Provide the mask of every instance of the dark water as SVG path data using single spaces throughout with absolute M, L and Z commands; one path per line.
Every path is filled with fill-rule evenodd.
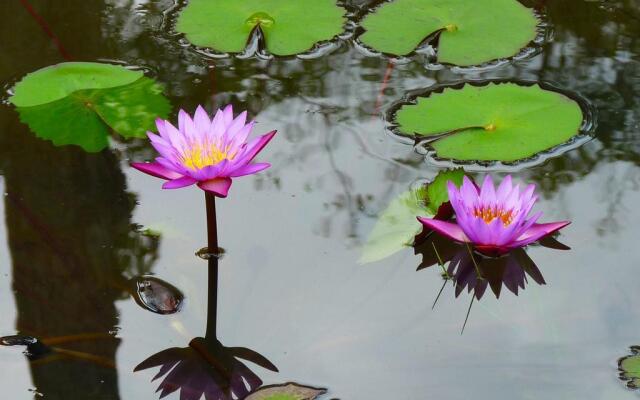
M 637 283 L 640 188 L 640 5 L 637 0 L 542 0 L 552 32 L 538 55 L 513 64 L 477 72 L 427 68 L 419 62 L 397 65 L 381 95 L 388 61 L 366 55 L 345 41 L 332 54 L 315 60 L 208 59 L 172 36 L 165 15 L 175 6 L 171 0 L 29 0 L 32 7 L 58 39 L 58 47 L 19 0 L 0 1 L 0 80 L 9 86 L 26 73 L 70 58 L 83 61 L 114 60 L 147 68 L 164 85 L 175 110 L 204 104 L 210 109 L 229 103 L 246 109 L 259 121 L 258 132 L 278 129 L 280 133 L 260 157 L 274 164 L 266 173 L 236 181 L 229 198 L 218 202 L 220 243 L 227 253 L 220 263 L 217 332 L 223 346 L 252 348 L 277 366 L 279 373 L 246 363 L 265 384 L 294 381 L 330 389 L 327 398 L 356 399 L 629 399 L 637 397 L 617 380 L 617 359 L 640 341 L 639 293 Z M 159 381 L 150 382 L 157 369 L 133 373 L 133 368 L 150 356 L 170 347 L 184 348 L 207 329 L 207 263 L 193 254 L 206 244 L 204 198 L 199 190 L 161 191 L 159 182 L 128 167 L 129 160 L 149 160 L 154 154 L 146 142 L 115 143 L 112 149 L 91 155 L 75 147 L 56 147 L 33 136 L 11 106 L 0 106 L 0 167 L 5 223 L 0 230 L 0 335 L 29 335 L 50 340 L 68 354 L 29 361 L 19 347 L 0 347 L 0 390 L 6 399 L 154 399 Z M 516 296 L 504 290 L 499 300 L 489 293 L 474 304 L 463 336 L 459 334 L 471 297 L 467 292 L 456 298 L 448 285 L 434 310 L 430 308 L 443 282 L 438 269 L 415 270 L 422 261 L 410 248 L 375 264 L 358 265 L 361 249 L 380 212 L 411 184 L 434 177 L 438 169 L 387 132 L 384 111 L 409 91 L 469 79 L 493 78 L 542 80 L 587 98 L 598 113 L 594 140 L 538 166 L 514 173 L 518 179 L 539 184 L 546 220 L 572 219 L 560 238 L 573 250 L 561 252 L 538 247 L 528 249 L 548 284 L 530 283 Z M 150 273 L 182 290 L 186 298 L 179 314 L 161 315 L 145 311 L 130 297 L 131 278 Z M 355 14 L 368 7 L 364 1 L 349 4 Z M 147 228 L 161 235 L 145 234 Z

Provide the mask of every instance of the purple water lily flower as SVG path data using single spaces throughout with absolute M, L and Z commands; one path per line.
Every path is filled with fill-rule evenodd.
M 153 163 L 131 163 L 133 167 L 150 175 L 168 180 L 163 185 L 163 189 L 175 189 L 197 184 L 202 189 L 219 197 L 226 197 L 233 178 L 256 173 L 270 167 L 270 163 L 251 163 L 256 156 L 273 137 L 277 131 L 273 131 L 247 142 L 248 137 L 254 125 L 253 121 L 246 123 L 246 110 L 234 119 L 232 106 L 228 105 L 224 110 L 219 110 L 211 120 L 207 112 L 199 105 L 192 119 L 183 109 L 178 113 L 178 129 L 168 121 L 157 118 L 156 123 L 159 135 L 147 132 L 153 146 L 160 154 Z
M 481 188 L 477 187 L 466 175 L 462 185 L 459 190 L 452 182 L 448 182 L 448 189 L 449 199 L 454 210 L 456 219 L 455 223 L 434 219 L 418 217 L 419 221 L 425 226 L 457 242 L 470 243 L 479 251 L 487 255 L 496 256 L 505 254 L 512 249 L 522 247 L 534 242 L 564 227 L 571 222 L 566 221 L 538 224 L 537 221 L 542 214 L 541 212 L 529 217 L 531 211 L 538 197 L 534 194 L 535 185 L 529 185 L 522 193 L 519 186 L 513 186 L 511 176 L 506 176 L 496 191 L 490 175 L 486 177 Z

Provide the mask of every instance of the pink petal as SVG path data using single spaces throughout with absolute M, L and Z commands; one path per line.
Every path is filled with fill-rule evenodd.
M 171 180 L 163 184 L 162 188 L 165 189 L 176 189 L 192 185 L 196 183 L 197 181 L 193 178 L 188 176 L 184 176 L 182 177 L 177 179 Z
M 469 239 L 458 225 L 448 222 L 429 218 L 419 217 L 417 218 L 424 226 L 437 232 L 444 236 L 459 242 L 469 242 Z
M 198 185 L 200 188 L 208 192 L 211 192 L 217 196 L 223 198 L 227 197 L 229 189 L 233 181 L 229 178 L 217 178 L 211 180 L 199 182 Z
M 492 179 L 490 175 L 486 175 L 481 189 L 480 196 L 480 204 L 487 206 L 491 206 L 491 205 L 495 204 L 496 198 L 495 188 Z
M 496 201 L 502 203 L 505 201 L 508 195 L 511 191 L 513 187 L 512 184 L 512 179 L 511 175 L 507 175 L 503 180 L 499 186 L 496 193 Z
M 231 104 L 228 104 L 224 109 L 222 114 L 223 118 L 224 125 L 225 127 L 229 127 L 233 120 L 233 108 Z
M 556 222 L 541 224 L 535 224 L 528 229 L 523 235 L 519 237 L 517 241 L 511 244 L 510 247 L 521 247 L 534 242 L 544 237 L 557 231 L 570 224 L 570 221 L 560 221 Z
M 241 157 L 238 161 L 238 163 L 247 163 L 251 161 L 269 142 L 273 138 L 277 131 L 274 130 L 270 132 L 255 139 L 247 145 L 247 147 Z
M 476 185 L 465 175 L 463 179 L 463 183 L 460 188 L 460 197 L 461 201 L 466 208 L 471 208 L 477 205 L 478 195 L 478 189 Z
M 169 169 L 163 166 L 156 162 L 151 163 L 131 163 L 132 167 L 140 171 L 155 177 L 168 180 L 180 179 L 183 175 L 179 173 Z
M 270 167 L 271 165 L 268 163 L 255 163 L 253 164 L 245 165 L 233 171 L 228 175 L 231 177 L 236 177 L 248 175 L 257 173 Z
M 210 120 L 208 115 L 204 108 L 200 104 L 196 110 L 194 116 L 194 120 L 195 126 L 199 133 L 203 133 L 208 131 L 211 124 L 211 120 Z

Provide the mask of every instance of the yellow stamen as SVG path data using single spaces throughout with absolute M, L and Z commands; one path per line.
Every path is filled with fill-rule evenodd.
M 454 32 L 458 30 L 458 29 L 457 25 L 453 24 L 446 24 L 444 28 L 449 32 Z
M 205 167 L 215 165 L 226 159 L 231 160 L 236 156 L 236 152 L 230 152 L 230 146 L 228 146 L 224 149 L 220 149 L 214 145 L 210 145 L 208 148 L 204 146 L 196 146 L 186 151 L 182 156 L 182 163 L 188 168 L 192 170 L 201 169 Z
M 485 131 L 489 131 L 489 132 L 497 130 L 496 129 L 496 125 L 492 123 L 490 123 L 484 127 Z
M 508 210 L 498 209 L 487 207 L 483 207 L 481 208 L 476 208 L 473 212 L 474 216 L 482 218 L 486 224 L 491 223 L 494 219 L 498 218 L 502 220 L 503 224 L 506 226 L 510 225 L 513 221 L 513 214 L 512 210 Z

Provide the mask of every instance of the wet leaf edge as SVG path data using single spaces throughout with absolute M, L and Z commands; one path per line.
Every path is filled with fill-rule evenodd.
M 627 359 L 635 357 L 640 357 L 640 345 L 634 345 L 629 348 L 631 354 L 622 357 L 618 359 L 618 379 L 623 382 L 625 382 L 627 388 L 632 390 L 636 390 L 640 389 L 640 385 L 634 383 L 635 379 L 640 381 L 640 378 L 635 378 L 626 376 L 627 371 L 623 369 L 622 364 Z
M 309 60 L 321 58 L 330 54 L 339 49 L 343 43 L 345 43 L 354 38 L 356 34 L 356 30 L 359 26 L 357 22 L 353 17 L 356 12 L 345 0 L 337 0 L 336 5 L 344 10 L 342 32 L 331 39 L 317 42 L 313 47 L 304 52 L 292 55 L 275 55 L 267 51 L 262 51 L 257 48 L 252 51 L 250 45 L 254 43 L 258 39 L 257 35 L 261 35 L 256 28 L 250 33 L 244 50 L 238 53 L 230 52 L 220 52 L 208 47 L 198 46 L 188 40 L 186 34 L 177 30 L 176 27 L 179 17 L 182 12 L 189 4 L 187 0 L 177 0 L 175 4 L 168 8 L 165 12 L 165 17 L 161 28 L 169 32 L 175 38 L 185 43 L 188 47 L 193 49 L 199 54 L 209 59 L 229 59 L 233 58 L 244 59 L 255 57 L 259 59 L 266 60 L 276 59 L 285 61 L 289 60 L 300 59 Z
M 519 2 L 527 7 L 532 9 L 538 22 L 536 26 L 536 37 L 530 41 L 528 45 L 524 47 L 516 54 L 510 57 L 495 59 L 476 65 L 462 66 L 455 64 L 445 63 L 438 61 L 438 48 L 430 44 L 436 37 L 439 32 L 434 32 L 424 38 L 420 45 L 414 49 L 411 53 L 404 55 L 398 55 L 379 51 L 363 43 L 360 38 L 366 31 L 360 24 L 366 16 L 377 12 L 382 7 L 395 0 L 384 0 L 367 12 L 365 11 L 354 20 L 356 27 L 353 39 L 356 48 L 367 56 L 385 58 L 394 63 L 405 64 L 414 61 L 420 57 L 427 56 L 429 63 L 424 67 L 429 70 L 439 70 L 443 67 L 467 72 L 474 71 L 481 71 L 493 69 L 507 64 L 532 58 L 543 52 L 544 44 L 552 42 L 553 31 L 546 11 L 543 6 L 537 7 L 530 7 L 517 0 Z M 430 47 L 434 50 L 429 54 L 423 54 L 422 49 Z
M 598 121 L 597 108 L 579 93 L 565 90 L 547 81 L 518 80 L 508 79 L 491 79 L 489 80 L 462 80 L 451 83 L 436 85 L 431 87 L 408 91 L 402 99 L 390 105 L 385 115 L 386 129 L 395 139 L 407 144 L 413 145 L 415 150 L 425 157 L 426 161 L 439 167 L 448 168 L 463 168 L 467 171 L 477 171 L 498 170 L 515 171 L 541 164 L 549 159 L 558 157 L 571 150 L 578 148 L 594 139 Z M 435 154 L 435 149 L 427 143 L 428 139 L 419 135 L 408 135 L 401 131 L 396 119 L 396 113 L 404 106 L 417 104 L 418 98 L 428 98 L 431 94 L 444 92 L 449 89 L 458 90 L 467 85 L 482 87 L 492 84 L 514 84 L 527 87 L 538 85 L 541 89 L 558 93 L 576 102 L 579 106 L 583 115 L 582 123 L 577 134 L 567 141 L 558 145 L 538 153 L 530 157 L 508 162 L 496 160 L 492 161 L 467 161 L 440 157 Z

